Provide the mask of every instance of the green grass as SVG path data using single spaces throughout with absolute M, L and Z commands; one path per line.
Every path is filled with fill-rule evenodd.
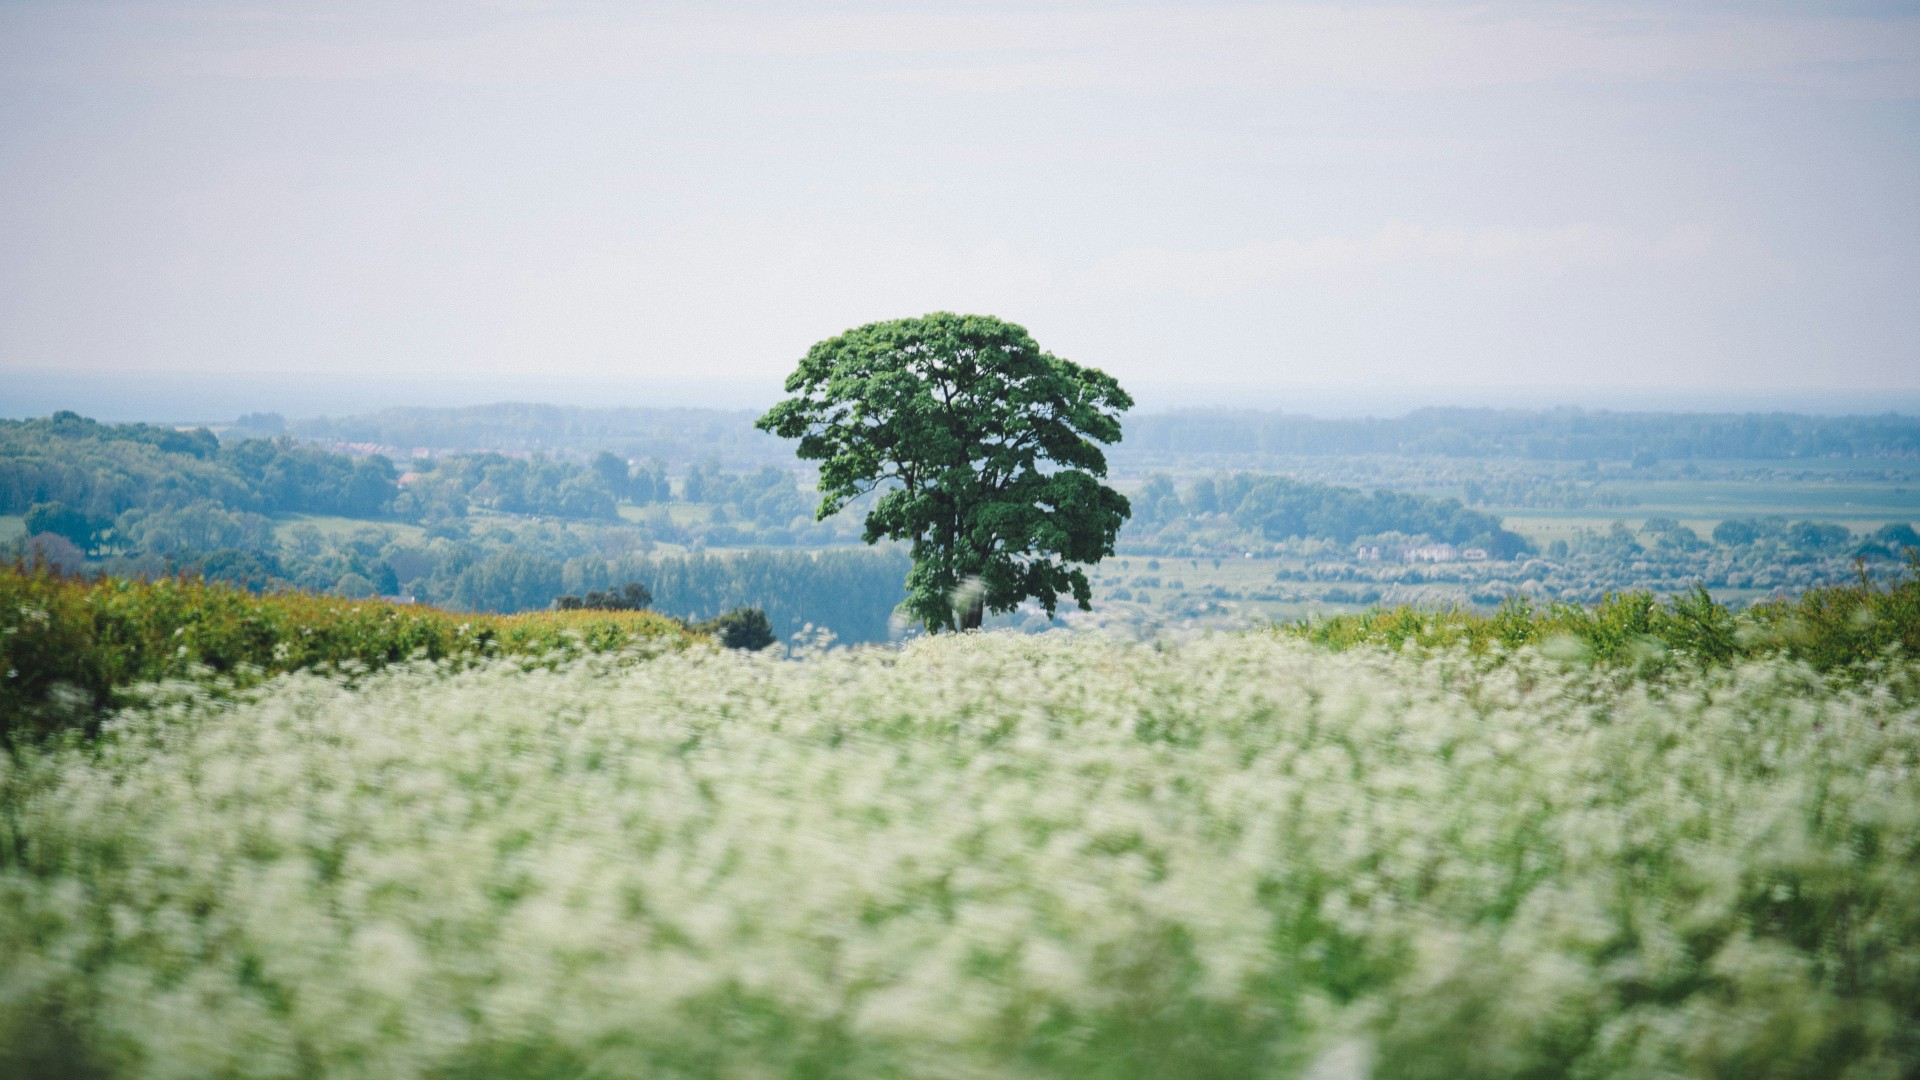
M 335 516 L 300 514 L 277 515 L 273 520 L 276 539 L 283 543 L 289 542 L 294 528 L 301 525 L 310 525 L 335 542 L 344 540 L 360 529 L 372 528 L 390 531 L 400 542 L 417 544 L 425 537 L 425 529 L 420 526 L 399 521 L 359 519 Z
M 178 686 L 117 717 L 97 739 L 20 748 L 0 772 L 0 1075 L 31 1077 L 363 1077 L 1184 1078 L 1907 1077 L 1920 1070 L 1920 716 L 1909 674 L 1837 682 L 1782 656 L 1641 680 L 1619 666 L 1571 664 L 1525 649 L 1494 665 L 1462 652 L 1335 651 L 1268 633 L 1150 646 L 1083 636 L 974 635 L 784 661 L 691 649 L 626 667 L 592 656 L 549 667 L 400 665 L 354 681 L 296 672 L 234 697 Z
M 0 515 L 0 543 L 7 543 L 23 538 L 25 534 L 25 519 L 23 515 Z

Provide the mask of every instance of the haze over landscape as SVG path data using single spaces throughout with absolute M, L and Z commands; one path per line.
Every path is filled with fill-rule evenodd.
M 393 0 L 17 0 L 0 4 L 0 1077 L 267 1080 L 1201 1080 L 1893 1080 L 1920 1076 L 1920 17 L 1912 0 L 1327 3 Z
M 988 311 L 1028 327 L 1051 350 L 1140 386 L 1144 405 L 1241 404 L 1387 413 L 1426 403 L 1860 410 L 1912 406 L 1920 390 L 1920 199 L 1916 199 L 1920 21 L 1906 4 L 1102 4 L 813 5 L 241 3 L 9 3 L 0 17 L 0 411 L 44 413 L 66 380 L 114 419 L 213 419 L 180 411 L 224 376 L 247 381 L 256 407 L 315 412 L 508 399 L 762 406 L 806 344 L 858 323 L 941 310 Z

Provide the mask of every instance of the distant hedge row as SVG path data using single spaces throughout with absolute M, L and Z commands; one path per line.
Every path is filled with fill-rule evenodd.
M 374 668 L 416 657 L 435 659 L 508 655 L 539 656 L 650 645 L 677 646 L 698 638 L 678 621 L 652 612 L 572 611 L 496 616 L 451 613 L 432 608 L 290 593 L 259 596 L 227 586 L 180 579 L 151 581 L 69 578 L 42 568 L 0 567 L 0 741 L 95 723 L 100 708 L 112 704 L 118 691 L 132 684 L 213 672 L 244 686 L 280 672 L 326 666 L 357 665 Z
M 1538 609 L 1522 597 L 1511 598 L 1492 614 L 1397 607 L 1294 623 L 1279 628 L 1279 632 L 1338 648 L 1373 646 L 1465 647 L 1475 652 L 1532 645 L 1560 650 L 1587 659 L 1661 665 L 1673 662 L 1724 663 L 1749 657 L 1785 654 L 1829 671 L 1876 659 L 1894 648 L 1907 658 L 1920 658 L 1920 561 L 1910 553 L 1910 571 L 1886 589 L 1863 578 L 1857 584 L 1812 589 L 1795 599 L 1775 599 L 1735 612 L 1714 601 L 1703 586 L 1666 601 L 1644 591 L 1612 594 L 1593 607 L 1563 602 Z

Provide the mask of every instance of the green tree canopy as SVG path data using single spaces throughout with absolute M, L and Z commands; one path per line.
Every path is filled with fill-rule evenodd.
M 910 540 L 913 559 L 906 607 L 931 630 L 978 627 L 985 611 L 1009 611 L 1026 598 L 1037 598 L 1051 615 L 1063 593 L 1086 609 L 1092 592 L 1080 567 L 1112 553 L 1116 533 L 1130 512 L 1127 499 L 1101 482 L 1108 468 L 1100 445 L 1121 439 L 1119 414 L 1134 403 L 1112 377 L 1043 352 L 1024 328 L 990 317 L 940 312 L 919 318 L 869 324 L 814 345 L 785 383 L 791 395 L 756 422 L 761 429 L 799 441 L 799 457 L 820 462 L 818 517 L 824 519 L 867 492 L 881 492 L 865 521 L 865 540 Z

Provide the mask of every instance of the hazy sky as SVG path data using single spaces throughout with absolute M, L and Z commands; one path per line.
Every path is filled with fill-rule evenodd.
M 988 312 L 1025 324 L 1052 351 L 1141 383 L 1216 386 L 1225 401 L 1249 388 L 1532 388 L 1547 395 L 1606 391 L 1920 390 L 1920 16 L 1910 4 L 1019 4 L 55 3 L 0 3 L 0 379 L 52 372 L 325 374 L 370 378 L 777 380 L 813 341 L 865 321 L 943 309 Z

